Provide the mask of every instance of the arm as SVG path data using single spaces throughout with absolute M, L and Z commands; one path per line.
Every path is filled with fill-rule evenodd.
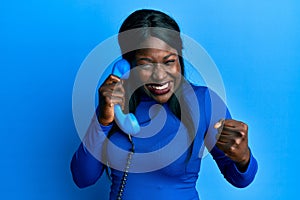
M 94 116 L 85 136 L 81 144 L 78 149 L 75 153 L 72 159 L 71 164 L 71 170 L 73 179 L 77 186 L 81 188 L 89 186 L 95 183 L 99 178 L 102 174 L 105 167 L 101 162 L 103 159 L 103 144 L 112 126 L 114 118 L 114 113 L 113 104 L 120 104 L 124 107 L 124 89 L 121 83 L 120 79 L 114 76 L 109 76 L 99 89 L 99 105 Z
M 74 181 L 78 187 L 83 188 L 94 184 L 101 176 L 105 167 L 101 162 L 102 149 L 103 143 L 111 127 L 112 126 L 104 126 L 100 125 L 97 119 L 96 114 L 93 118 L 91 123 L 83 140 L 78 149 L 73 156 L 71 162 L 71 170 Z
M 221 172 L 224 176 L 226 180 L 236 187 L 245 187 L 250 184 L 253 180 L 257 171 L 258 166 L 256 160 L 253 156 L 248 145 L 248 127 L 245 123 L 232 119 L 230 114 L 224 102 L 223 102 L 214 92 L 210 91 L 206 93 L 205 102 L 205 109 L 206 115 L 208 131 L 205 143 L 210 145 L 210 152 L 217 164 Z M 221 110 L 221 115 L 217 111 Z M 219 119 L 227 119 L 223 120 L 219 121 Z

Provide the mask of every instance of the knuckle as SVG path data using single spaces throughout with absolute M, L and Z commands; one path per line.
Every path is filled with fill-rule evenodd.
M 241 123 L 242 127 L 244 130 L 248 130 L 248 125 L 242 122 Z
M 107 96 L 105 98 L 105 102 L 107 103 L 111 103 L 111 97 Z
M 234 152 L 236 148 L 234 146 L 230 146 L 229 149 L 230 152 Z
M 222 146 L 219 142 L 219 140 L 216 144 L 216 146 L 220 149 L 222 149 Z
M 244 138 L 246 135 L 247 134 L 243 131 L 239 131 L 239 133 L 240 137 Z
M 102 94 L 105 98 L 109 98 L 111 95 L 111 93 L 107 91 L 103 91 Z
M 98 88 L 98 92 L 101 93 L 104 91 L 104 86 L 102 86 Z
M 232 141 L 233 145 L 237 146 L 238 144 L 239 146 L 240 141 L 239 143 L 239 140 L 235 139 L 234 141 L 233 139 L 233 143 Z
M 242 130 L 244 131 L 240 131 L 240 134 L 242 138 L 247 138 L 248 134 L 248 130 Z

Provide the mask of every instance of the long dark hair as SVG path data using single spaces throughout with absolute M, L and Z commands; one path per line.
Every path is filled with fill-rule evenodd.
M 131 67 L 134 67 L 135 53 L 138 48 L 139 44 L 147 39 L 151 36 L 160 39 L 166 43 L 173 48 L 177 50 L 179 61 L 181 68 L 181 73 L 184 77 L 184 64 L 182 56 L 182 51 L 183 47 L 182 40 L 180 34 L 180 29 L 178 25 L 175 20 L 166 14 L 160 11 L 148 9 L 142 9 L 134 12 L 127 17 L 122 24 L 119 30 L 118 40 L 122 53 L 122 57 L 128 61 L 131 65 Z M 188 112 L 180 112 L 188 106 L 184 100 L 184 98 L 180 99 L 180 105 L 177 98 L 181 98 L 184 95 L 181 95 L 182 91 L 182 87 L 180 86 L 178 90 L 176 91 L 176 95 L 172 95 L 168 102 L 169 107 L 173 114 L 179 118 L 187 128 L 190 138 L 194 138 L 195 130 L 193 125 L 191 124 L 193 120 Z M 140 91 L 136 90 L 130 97 L 126 97 L 129 102 L 129 108 L 125 111 L 134 113 L 136 108 L 140 101 Z M 115 124 L 108 135 L 108 138 L 116 132 L 119 129 Z M 189 147 L 189 152 L 187 160 L 190 158 L 192 150 L 192 144 L 190 149 Z M 185 82 L 185 79 L 182 79 L 181 85 Z M 129 34 L 123 34 L 129 31 Z M 106 154 L 106 150 L 104 150 L 104 154 Z M 108 155 L 104 155 L 105 157 Z M 126 90 L 126 84 L 125 87 Z
M 176 49 L 179 57 L 179 61 L 181 68 L 181 74 L 184 75 L 184 64 L 182 56 L 182 40 L 180 36 L 180 29 L 178 25 L 175 20 L 166 14 L 160 11 L 147 9 L 142 9 L 134 12 L 127 17 L 121 26 L 119 30 L 118 40 L 122 53 L 122 57 L 130 63 L 132 67 L 135 66 L 134 61 L 134 57 L 135 53 L 139 48 L 139 44 L 147 39 L 152 36 L 162 40 L 163 41 L 173 48 Z M 179 118 L 181 117 L 180 107 L 178 101 L 173 94 L 169 102 L 171 111 Z M 129 99 L 129 112 L 134 112 L 139 102 L 139 93 L 137 90 Z

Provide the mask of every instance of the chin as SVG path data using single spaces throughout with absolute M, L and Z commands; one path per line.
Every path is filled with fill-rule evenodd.
M 172 95 L 171 92 L 167 94 L 161 95 L 153 95 L 151 92 L 147 91 L 148 95 L 150 92 L 150 95 L 149 96 L 159 103 L 161 104 L 166 103 L 168 102 Z

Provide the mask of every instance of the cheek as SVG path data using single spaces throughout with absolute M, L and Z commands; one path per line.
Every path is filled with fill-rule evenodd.
M 179 79 L 180 80 L 182 75 L 181 74 L 181 68 L 179 64 L 178 64 L 173 68 L 172 69 L 170 72 L 171 75 L 172 73 L 172 75 L 175 79 Z
M 176 68 L 177 73 L 181 74 L 181 64 L 180 66 L 179 61 L 176 66 L 177 66 L 177 70 Z
M 179 85 L 180 85 L 182 77 L 181 70 L 181 68 L 179 64 L 178 64 L 174 70 L 173 69 L 172 75 L 175 80 L 176 84 L 175 82 L 175 88 L 176 90 Z
M 150 79 L 152 72 L 147 71 L 143 70 L 138 70 L 137 75 L 138 81 L 139 79 L 141 83 L 145 83 Z
M 176 90 L 179 85 L 180 85 L 182 77 L 181 73 L 176 73 L 176 76 L 174 76 L 175 82 L 175 88 Z

